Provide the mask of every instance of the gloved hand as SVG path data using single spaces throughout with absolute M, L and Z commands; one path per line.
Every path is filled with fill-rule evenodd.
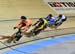
M 18 27 L 13 27 L 13 29 L 16 29 Z

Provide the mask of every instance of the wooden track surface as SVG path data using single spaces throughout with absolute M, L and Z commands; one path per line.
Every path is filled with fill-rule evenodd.
M 0 18 L 4 18 L 8 19 L 9 17 L 9 19 L 13 18 L 17 18 L 21 16 L 22 15 L 24 15 L 30 18 L 35 17 L 33 18 L 37 17 L 41 17 L 45 16 L 50 13 L 57 14 L 51 10 L 53 9 L 51 9 L 45 4 L 44 3 L 42 0 L 0 0 Z
M 34 18 L 46 16 L 47 14 L 52 13 L 54 15 L 56 15 L 56 13 L 50 8 L 45 4 L 44 3 L 42 0 L 0 0 L 0 19 L 15 19 L 16 17 L 16 19 L 20 17 L 22 15 L 24 15 L 28 17 L 29 18 Z M 13 28 L 17 22 L 18 21 L 11 21 L 7 22 L 0 22 L 0 26 L 1 24 L 0 29 L 0 35 L 10 35 L 14 33 L 16 31 L 14 30 L 13 29 Z M 63 23 L 64 24 L 59 27 L 60 28 L 66 28 L 71 27 L 75 27 L 75 18 L 68 18 L 68 20 L 67 21 Z M 74 17 L 75 14 L 65 14 L 70 16 L 73 15 Z M 0 45 L 1 46 L 3 47 L 5 45 L 1 44 Z M 23 39 L 23 41 L 24 41 L 24 40 Z

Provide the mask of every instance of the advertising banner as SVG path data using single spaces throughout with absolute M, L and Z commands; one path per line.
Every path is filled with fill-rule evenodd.
M 45 3 L 57 13 L 62 14 L 63 13 L 67 14 L 68 13 L 75 13 L 75 0 L 43 0 Z

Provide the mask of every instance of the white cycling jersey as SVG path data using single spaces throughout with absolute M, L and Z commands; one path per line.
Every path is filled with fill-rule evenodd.
M 59 16 L 55 17 L 55 18 L 65 19 L 66 18 L 65 15 L 61 15 L 63 16 L 60 18 Z

